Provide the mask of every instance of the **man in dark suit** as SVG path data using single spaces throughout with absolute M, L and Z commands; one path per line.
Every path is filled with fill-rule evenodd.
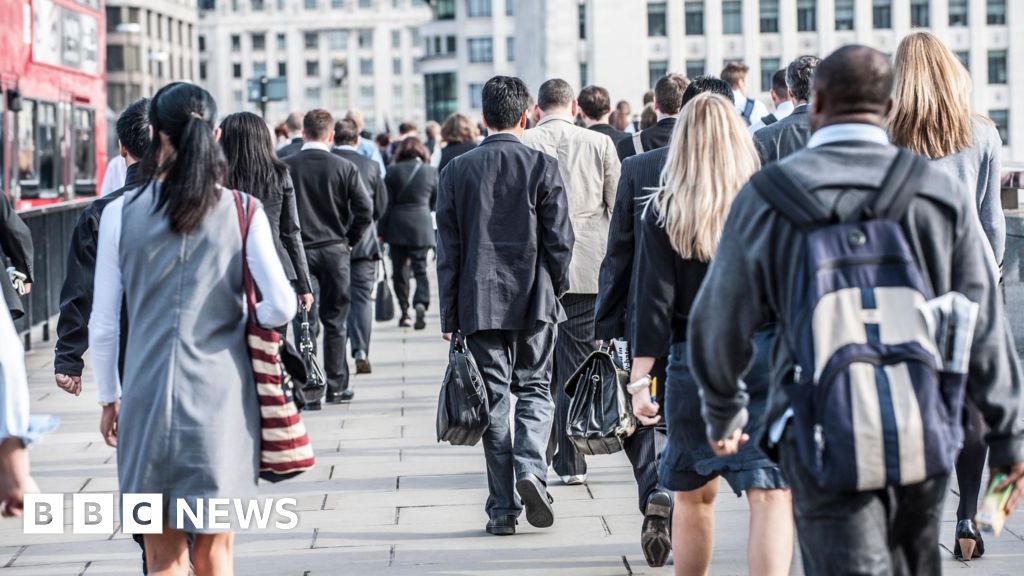
M 794 360 L 789 346 L 778 346 L 773 357 L 773 376 L 766 417 L 768 433 L 762 444 L 777 449 L 781 470 L 790 488 L 805 575 L 872 573 L 939 574 L 942 570 L 938 533 L 950 474 L 930 471 L 918 481 L 859 491 L 840 491 L 823 487 L 814 469 L 813 440 L 792 415 L 789 398 L 821 386 L 814 377 L 793 384 Z M 753 353 L 749 338 L 767 321 L 794 316 L 801 291 L 795 289 L 807 265 L 807 235 L 779 212 L 753 184 L 747 184 L 734 199 L 712 266 L 691 309 L 689 350 L 690 370 L 700 387 L 708 440 L 718 456 L 732 455 L 744 441 L 748 396 L 740 380 Z M 977 218 L 974 195 L 936 165 L 924 162 L 912 182 L 908 205 L 897 223 L 911 246 L 914 263 L 935 295 L 958 292 L 977 304 L 976 321 L 968 331 L 969 359 L 964 359 L 967 396 L 985 416 L 991 475 L 1007 474 L 999 489 L 1012 488 L 1008 512 L 1024 493 L 1024 428 L 1021 417 L 1022 381 L 1020 364 L 998 289 L 998 272 Z M 806 192 L 806 202 L 824 218 L 858 221 L 866 203 L 875 201 L 899 151 L 889 143 L 884 127 L 891 108 L 894 76 L 885 55 L 868 47 L 852 45 L 841 48 L 823 60 L 815 71 L 809 120 L 813 134 L 806 148 L 778 163 L 782 174 Z M 830 334 L 857 334 L 850 339 L 864 339 L 865 324 L 826 320 Z M 885 400 L 861 403 L 862 420 L 876 418 Z M 955 433 L 943 427 L 925 427 L 924 435 Z M 963 399 L 964 385 L 942 392 Z M 848 386 L 875 391 L 873 375 L 869 385 L 851 382 Z M 829 458 L 830 429 L 825 425 L 825 458 Z M 918 312 L 909 309 L 909 324 L 921 321 Z M 878 377 L 878 397 L 889 387 Z M 959 423 L 959 409 L 949 417 Z
M 550 385 L 556 325 L 566 317 L 558 298 L 569 291 L 568 272 L 575 240 L 569 218 L 568 202 L 556 160 L 521 143 L 527 123 L 528 89 L 520 79 L 496 75 L 482 89 L 483 117 L 490 134 L 478 147 L 454 159 L 442 173 L 437 200 L 439 306 L 441 327 L 446 340 L 459 331 L 476 361 L 489 392 L 490 406 L 489 426 L 483 437 L 489 489 L 487 532 L 497 535 L 514 535 L 516 519 L 525 507 L 527 519 L 532 526 L 549 527 L 555 519 L 546 487 L 546 453 L 554 411 Z M 517 396 L 515 415 L 515 442 L 509 425 L 510 393 Z
M 303 120 L 303 136 L 305 143 L 300 151 L 284 159 L 292 176 L 309 271 L 314 280 L 315 322 L 314 330 L 318 332 L 320 323 L 324 324 L 324 368 L 327 381 L 327 403 L 349 402 L 354 395 L 350 387 L 346 348 L 350 299 L 350 263 L 351 247 L 356 246 L 372 222 L 373 208 L 371 198 L 356 165 L 330 152 L 334 134 L 334 120 L 327 110 L 315 109 L 306 114 Z
M 348 336 L 357 374 L 368 374 L 373 370 L 369 360 L 370 343 L 373 320 L 373 307 L 372 294 L 376 279 L 376 266 L 382 256 L 378 238 L 377 223 L 387 208 L 388 200 L 387 192 L 377 162 L 358 153 L 359 129 L 355 122 L 349 119 L 342 119 L 335 124 L 333 153 L 355 165 L 368 188 L 373 200 L 373 221 L 351 253 L 351 306 L 348 322 Z
M 786 83 L 795 107 L 790 115 L 779 121 L 758 130 L 754 135 L 754 142 L 763 166 L 776 162 L 792 154 L 805 148 L 811 132 L 809 123 L 808 104 L 814 71 L 820 60 L 814 56 L 801 56 L 794 60 L 786 69 Z
M 287 118 L 285 123 L 288 134 L 291 141 L 286 145 L 280 148 L 277 152 L 278 157 L 283 159 L 300 151 L 304 143 L 302 135 L 303 127 L 303 115 L 299 112 L 292 112 Z
M 614 144 L 626 137 L 627 133 L 617 130 L 608 122 L 611 115 L 611 108 L 610 95 L 605 88 L 598 86 L 587 86 L 580 91 L 577 101 L 583 123 L 585 127 L 603 134 L 611 138 Z
M 600 271 L 595 327 L 596 338 L 603 341 L 617 340 L 624 343 L 634 320 L 633 310 L 636 276 L 633 265 L 639 254 L 639 246 L 635 234 L 640 225 L 643 210 L 638 205 L 639 199 L 650 194 L 649 190 L 660 185 L 660 176 L 667 159 L 669 148 L 665 147 L 627 158 L 622 164 L 607 244 L 607 250 Z M 672 495 L 658 487 L 657 461 L 667 442 L 664 423 L 655 426 L 642 427 L 624 443 L 624 450 L 632 465 L 638 489 L 640 511 L 645 516 L 642 532 L 642 548 L 650 566 L 663 566 L 671 546 L 669 535 L 669 520 L 662 511 L 672 506 Z M 727 98 L 732 98 L 731 86 L 714 76 L 699 76 L 690 83 L 683 95 L 682 106 L 703 92 L 715 93 Z M 652 375 L 665 382 L 666 358 L 656 362 Z M 620 353 L 628 359 L 628 350 Z
M 682 107 L 682 97 L 689 83 L 684 76 L 677 74 L 670 74 L 658 80 L 654 92 L 654 105 L 658 120 L 656 124 L 635 134 L 630 138 L 621 139 L 617 144 L 618 157 L 622 160 L 634 155 L 667 146 L 670 141 L 679 112 Z

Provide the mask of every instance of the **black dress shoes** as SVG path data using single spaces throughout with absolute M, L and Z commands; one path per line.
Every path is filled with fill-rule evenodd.
M 505 536 L 514 535 L 516 531 L 517 520 L 515 516 L 511 515 L 491 519 L 486 526 L 487 533 L 498 536 Z
M 520 478 L 515 485 L 524 506 L 527 520 L 533 527 L 544 528 L 552 526 L 554 522 L 554 513 L 551 505 L 553 501 L 544 484 L 533 474 Z
M 673 503 L 671 494 L 660 490 L 653 493 L 649 498 L 647 502 L 641 536 L 641 546 L 648 565 L 652 567 L 660 567 L 665 565 L 671 551 L 671 540 L 670 531 Z
M 350 388 L 348 388 L 337 394 L 328 394 L 325 401 L 329 404 L 338 404 L 351 402 L 354 396 L 354 391 Z

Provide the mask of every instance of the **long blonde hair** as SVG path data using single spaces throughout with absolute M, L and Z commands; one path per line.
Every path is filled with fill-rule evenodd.
M 888 130 L 893 143 L 932 159 L 939 158 L 954 154 L 971 146 L 973 133 L 973 120 L 969 100 L 972 84 L 969 74 L 954 54 L 933 34 L 923 31 L 908 34 L 899 44 L 894 61 L 895 88 L 893 113 L 889 121 Z
M 760 160 L 747 129 L 731 101 L 717 94 L 705 93 L 696 97 L 683 107 L 675 127 L 665 166 L 661 174 L 661 183 L 653 199 L 657 211 L 658 223 L 665 228 L 673 248 L 681 257 L 709 262 L 715 253 L 733 200 L 741 188 L 760 167 Z

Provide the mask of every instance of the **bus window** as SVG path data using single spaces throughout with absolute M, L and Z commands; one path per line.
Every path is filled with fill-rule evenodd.
M 80 108 L 75 108 L 73 112 L 74 116 L 74 178 L 76 187 L 86 185 L 95 184 L 96 178 L 94 111 L 88 109 Z
M 17 148 L 18 152 L 17 163 L 17 176 L 23 185 L 28 184 L 34 186 L 38 184 L 38 174 L 35 150 L 36 145 L 35 128 L 35 112 L 36 102 L 27 99 L 23 101 L 21 110 L 17 114 Z
M 37 114 L 37 146 L 39 162 L 39 188 L 41 192 L 56 192 L 59 180 L 57 173 L 58 161 L 58 149 L 56 107 L 53 103 L 39 103 Z

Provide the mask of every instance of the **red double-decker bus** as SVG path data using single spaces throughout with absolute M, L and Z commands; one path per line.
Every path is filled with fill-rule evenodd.
M 97 194 L 107 156 L 107 121 L 104 67 L 105 52 L 103 0 L 1 0 L 0 5 L 0 157 L 2 191 L 10 196 L 23 209 Z

